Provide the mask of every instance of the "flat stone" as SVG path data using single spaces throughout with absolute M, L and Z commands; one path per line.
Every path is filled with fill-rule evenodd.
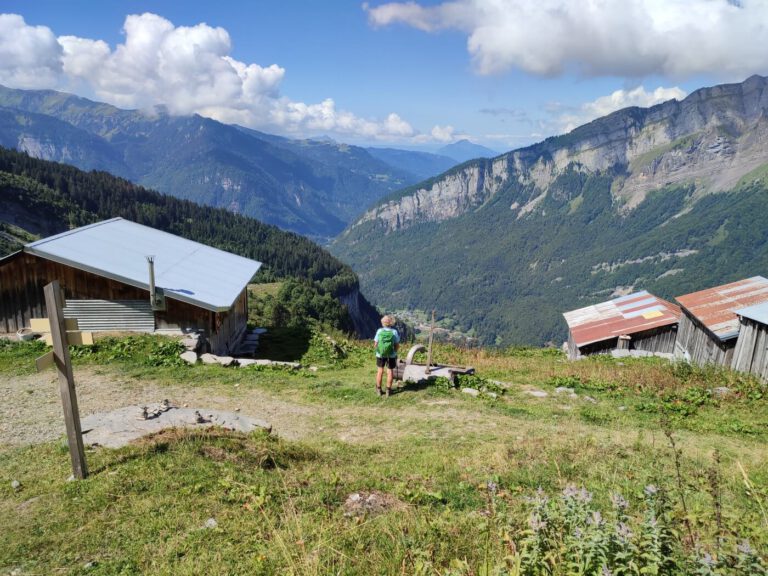
M 21 484 L 18 480 L 14 480 L 11 482 L 11 486 L 14 491 L 19 491 L 21 488 Z
M 255 328 L 249 333 L 258 335 L 267 333 L 267 329 L 263 328 Z
M 712 390 L 712 391 L 714 395 L 722 397 L 727 396 L 732 394 L 732 390 L 727 387 L 723 386 L 721 387 L 717 387 Z
M 583 398 L 589 402 L 595 404 L 597 403 L 597 400 L 594 398 L 590 396 L 584 396 Z
M 246 367 L 257 363 L 258 361 L 254 359 L 242 358 L 236 358 L 237 362 L 240 367 Z
M 573 388 L 565 387 L 558 387 L 555 389 L 555 393 L 559 395 L 560 394 L 567 394 L 572 398 L 576 398 L 577 396 Z
M 464 393 L 474 397 L 476 397 L 480 395 L 480 391 L 476 389 L 472 388 L 463 388 L 461 391 Z
M 193 351 L 189 350 L 184 352 L 179 356 L 188 363 L 193 365 L 197 363 L 198 359 L 197 354 Z
M 216 359 L 219 364 L 225 367 L 231 366 L 235 362 L 235 358 L 231 356 L 216 356 Z
M 218 364 L 218 357 L 214 355 L 209 353 L 206 353 L 201 355 L 199 359 L 205 364 L 211 365 L 216 364 Z
M 484 395 L 489 398 L 493 399 L 497 399 L 498 395 L 496 393 L 492 392 L 485 392 Z
M 266 421 L 238 413 L 212 409 L 188 407 L 182 408 L 173 407 L 148 420 L 138 419 L 136 406 L 129 406 L 106 413 L 97 413 L 82 418 L 83 440 L 85 444 L 92 446 L 102 446 L 112 448 L 118 448 L 126 445 L 130 442 L 143 436 L 156 433 L 167 428 L 206 428 L 214 426 L 247 433 L 257 429 L 272 430 L 272 426 Z M 197 413 L 203 416 L 204 422 L 197 422 Z
M 538 398 L 544 398 L 549 396 L 549 395 L 546 391 L 534 389 L 535 390 L 526 390 L 525 393 Z
M 204 528 L 209 529 L 213 529 L 217 527 L 218 525 L 217 521 L 213 518 L 208 518 L 204 524 Z

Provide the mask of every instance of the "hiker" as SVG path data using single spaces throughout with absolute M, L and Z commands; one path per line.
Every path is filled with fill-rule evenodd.
M 397 352 L 399 348 L 400 337 L 398 331 L 394 328 L 395 320 L 392 316 L 386 315 L 381 318 L 382 327 L 377 330 L 374 339 L 374 343 L 376 355 L 377 372 L 376 379 L 376 390 L 379 397 L 383 394 L 381 386 L 384 368 L 387 367 L 387 373 L 386 396 L 390 397 L 393 379 L 393 371 L 397 363 Z

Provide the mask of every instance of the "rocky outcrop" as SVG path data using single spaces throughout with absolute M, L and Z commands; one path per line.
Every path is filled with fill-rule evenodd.
M 626 211 L 637 207 L 651 191 L 672 185 L 692 185 L 697 199 L 707 193 L 733 189 L 739 181 L 768 163 L 768 78 L 754 76 L 742 83 L 717 86 L 696 91 L 682 101 L 672 100 L 647 109 L 630 108 L 619 111 L 580 127 L 566 135 L 550 138 L 538 144 L 503 155 L 491 161 L 477 160 L 396 198 L 385 202 L 364 214 L 352 228 L 374 220 L 390 232 L 421 222 L 441 222 L 479 208 L 497 193 L 513 183 L 534 187 L 532 194 L 513 203 L 511 207 L 522 217 L 535 210 L 548 193 L 550 184 L 569 167 L 588 172 L 612 170 L 621 176 L 616 179 L 612 189 L 617 205 Z
M 342 305 L 346 306 L 352 320 L 356 335 L 361 339 L 372 338 L 379 326 L 379 315 L 375 307 L 370 304 L 357 287 L 349 291 L 337 295 L 338 300 Z

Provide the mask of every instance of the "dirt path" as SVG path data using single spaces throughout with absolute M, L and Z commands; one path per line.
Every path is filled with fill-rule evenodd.
M 281 436 L 293 439 L 304 437 L 311 432 L 310 420 L 319 410 L 275 399 L 257 390 L 239 392 L 235 388 L 230 396 L 212 394 L 209 389 L 178 386 L 160 386 L 151 382 L 141 382 L 98 369 L 80 368 L 75 371 L 80 416 L 109 411 L 128 406 L 138 406 L 159 402 L 167 397 L 174 404 L 231 411 L 240 408 L 243 413 L 268 421 Z M 51 371 L 28 376 L 0 378 L 0 446 L 18 446 L 49 441 L 62 436 L 65 432 L 57 378 Z

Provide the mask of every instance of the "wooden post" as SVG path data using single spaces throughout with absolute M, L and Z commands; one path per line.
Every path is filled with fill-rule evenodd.
M 45 298 L 53 343 L 54 362 L 58 373 L 59 384 L 74 478 L 83 479 L 89 476 L 85 457 L 78 406 L 70 356 L 68 346 L 67 335 L 63 313 L 64 301 L 63 294 L 58 281 L 54 281 L 44 287 Z
M 433 336 L 435 317 L 435 311 L 433 310 L 432 312 L 430 329 L 428 350 L 427 365 L 425 370 L 425 374 L 429 375 L 431 371 L 432 355 L 432 350 Z

